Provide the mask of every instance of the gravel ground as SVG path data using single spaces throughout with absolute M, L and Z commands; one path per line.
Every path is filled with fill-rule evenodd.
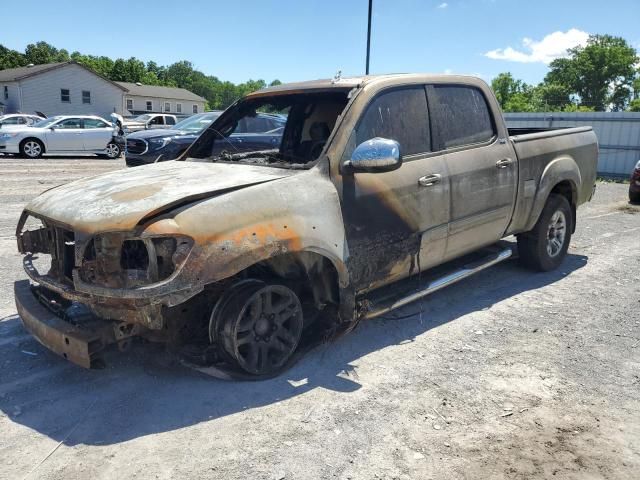
M 127 354 L 111 353 L 106 370 L 84 371 L 47 352 L 21 328 L 12 299 L 12 282 L 25 278 L 15 246 L 14 228 L 24 202 L 45 189 L 66 181 L 123 167 L 123 162 L 91 159 L 48 159 L 36 161 L 0 157 L 0 479 L 39 478 L 68 478 L 375 479 L 480 478 L 637 479 L 640 467 L 640 209 L 626 204 L 626 184 L 600 183 L 593 201 L 579 210 L 578 228 L 565 264 L 555 272 L 534 275 L 509 261 L 472 277 L 396 314 L 416 314 L 401 320 L 386 318 L 366 322 L 349 336 L 314 350 L 289 372 L 273 380 L 249 383 L 217 381 L 182 367 L 157 347 L 139 346 Z

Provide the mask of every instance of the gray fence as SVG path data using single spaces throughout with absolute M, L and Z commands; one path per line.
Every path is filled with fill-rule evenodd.
M 622 112 L 600 112 L 570 113 L 559 112 L 555 113 L 506 113 L 505 117 L 508 127 L 542 127 L 547 128 L 581 126 L 592 126 L 598 138 L 600 150 L 598 165 L 598 173 L 603 176 L 618 177 L 627 177 L 640 157 L 640 113 Z

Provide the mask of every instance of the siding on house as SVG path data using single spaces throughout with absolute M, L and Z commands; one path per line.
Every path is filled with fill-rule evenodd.
M 24 112 L 41 111 L 48 116 L 59 115 L 93 114 L 108 118 L 112 112 L 123 114 L 123 90 L 109 82 L 78 65 L 72 63 L 63 67 L 20 80 L 20 87 L 22 91 L 22 105 L 20 110 Z M 68 89 L 70 93 L 70 102 L 61 102 L 61 89 Z M 91 91 L 91 104 L 83 103 L 82 91 Z
M 164 98 L 150 97 L 135 95 L 130 95 L 125 92 L 125 109 L 126 107 L 126 99 L 133 99 L 133 108 L 131 111 L 132 114 L 143 113 L 147 112 L 146 104 L 147 100 L 152 102 L 152 110 L 149 112 L 158 113 L 168 113 L 181 115 L 191 115 L 193 112 L 193 106 L 196 105 L 198 109 L 198 113 L 204 112 L 204 108 L 205 102 L 186 100 L 180 100 L 169 98 Z M 170 103 L 170 112 L 165 112 L 164 107 L 165 102 Z M 177 112 L 177 104 L 181 104 L 182 106 L 181 112 Z
M 4 113 L 13 113 L 21 111 L 19 86 L 17 82 L 0 82 L 0 102 L 4 104 Z M 6 85 L 8 93 L 8 99 L 5 99 L 4 94 L 4 89 Z M 23 112 L 26 113 L 33 113 L 31 112 Z

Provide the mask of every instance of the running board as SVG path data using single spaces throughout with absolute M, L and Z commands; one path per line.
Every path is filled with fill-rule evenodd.
M 368 309 L 362 318 L 367 319 L 374 318 L 411 303 L 452 284 L 456 283 L 485 269 L 508 259 L 513 255 L 513 250 L 502 243 L 489 247 L 490 253 L 478 259 L 477 255 L 487 250 L 476 252 L 474 259 L 439 277 L 427 279 L 417 290 L 413 290 L 409 295 L 403 296 L 388 291 L 389 287 L 383 287 L 384 293 L 380 294 L 373 292 L 365 298 Z M 404 283 L 409 280 L 405 280 L 398 283 Z M 406 289 L 401 293 L 406 294 Z M 426 272 L 421 275 L 429 274 Z

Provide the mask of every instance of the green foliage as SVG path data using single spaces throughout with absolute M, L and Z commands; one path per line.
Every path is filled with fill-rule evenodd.
M 239 84 L 223 81 L 214 76 L 205 74 L 195 69 L 191 62 L 184 60 L 168 66 L 161 66 L 152 61 L 146 63 L 134 57 L 127 59 L 118 58 L 114 60 L 108 57 L 88 55 L 75 51 L 70 54 L 65 49 L 59 50 L 44 41 L 27 45 L 24 53 L 9 49 L 0 44 L 0 70 L 25 66 L 31 63 L 40 64 L 73 60 L 91 69 L 100 75 L 112 81 L 137 82 L 147 85 L 158 85 L 184 88 L 206 98 L 206 109 L 224 109 L 244 95 L 267 86 L 265 80 L 252 80 Z M 280 81 L 276 79 L 269 86 L 280 85 Z
M 587 45 L 573 48 L 568 51 L 569 57 L 554 60 L 550 65 L 550 71 L 545 78 L 545 83 L 554 83 L 565 86 L 571 92 L 577 96 L 579 105 L 590 107 L 597 111 L 604 111 L 608 109 L 615 111 L 623 110 L 629 102 L 636 74 L 635 67 L 639 60 L 635 49 L 628 44 L 623 38 L 606 35 L 591 35 L 588 40 Z
M 511 73 L 501 73 L 490 83 L 504 112 L 548 112 L 553 111 L 580 112 L 614 110 L 621 111 L 628 107 L 629 111 L 640 111 L 640 70 L 636 66 L 640 60 L 635 50 L 623 38 L 606 35 L 591 35 L 585 47 L 578 47 L 568 50 L 568 57 L 554 60 L 550 65 L 550 69 L 543 82 L 536 86 L 530 86 L 520 80 L 514 79 Z

